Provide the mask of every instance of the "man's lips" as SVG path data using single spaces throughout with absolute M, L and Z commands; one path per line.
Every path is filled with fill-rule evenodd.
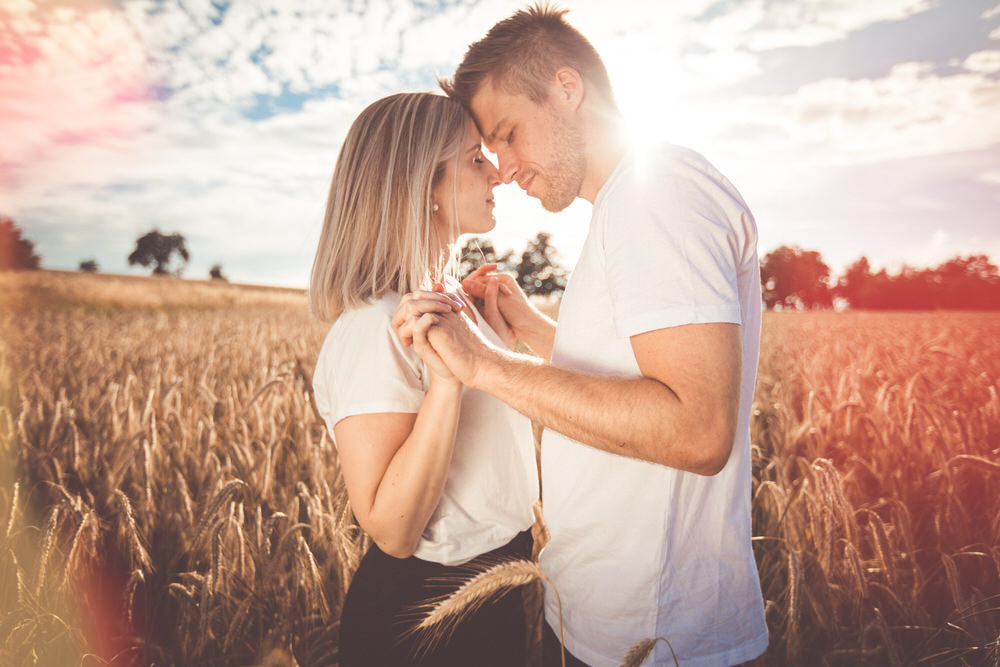
M 519 182 L 519 186 L 527 193 L 529 188 L 533 182 L 535 178 L 535 174 L 533 174 L 525 181 Z

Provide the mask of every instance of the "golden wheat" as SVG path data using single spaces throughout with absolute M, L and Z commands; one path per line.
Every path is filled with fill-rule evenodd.
M 168 280 L 41 274 L 0 274 L 0 459 L 17 463 L 0 467 L 0 516 L 5 531 L 0 556 L 0 665 L 98 664 L 265 664 L 272 657 L 305 666 L 335 664 L 337 620 L 348 582 L 370 542 L 353 520 L 333 446 L 309 394 L 312 364 L 327 328 L 307 317 L 302 293 Z M 767 314 L 752 425 L 754 543 L 772 644 L 757 664 L 905 664 L 947 661 L 996 662 L 1000 632 L 1000 425 L 1000 316 L 993 314 Z M 448 618 L 457 619 L 481 598 L 468 590 L 450 603 Z M 532 614 L 537 644 L 541 620 L 536 594 Z

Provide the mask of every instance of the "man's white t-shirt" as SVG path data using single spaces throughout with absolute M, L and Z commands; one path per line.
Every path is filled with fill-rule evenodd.
M 455 566 L 509 542 L 516 534 L 533 525 L 533 505 L 538 497 L 538 479 L 530 420 L 489 394 L 467 388 L 463 390 L 460 414 L 452 460 L 441 499 L 421 537 L 414 555 L 421 559 Z M 417 352 L 401 343 L 390 322 L 401 298 L 392 292 L 376 302 L 343 313 L 332 326 L 319 353 L 313 383 L 317 407 L 333 439 L 333 426 L 346 416 L 386 412 L 418 413 L 429 385 L 429 375 Z M 481 331 L 494 345 L 504 346 L 483 318 L 477 320 Z
M 765 651 L 769 639 L 751 541 L 751 471 L 749 425 L 759 348 L 761 304 L 756 225 L 745 203 L 730 182 L 698 154 L 678 146 L 662 145 L 647 153 L 626 155 L 596 197 L 588 236 L 561 303 L 552 358 L 554 365 L 596 374 L 641 376 L 629 338 L 644 332 L 693 323 L 729 322 L 742 325 L 742 373 L 737 434 L 729 461 L 719 475 L 708 477 L 605 452 L 546 429 L 542 443 L 543 509 L 552 539 L 541 553 L 541 564 L 561 597 L 566 647 L 574 656 L 595 667 L 618 665 L 635 642 L 666 637 L 684 667 L 724 666 L 751 660 Z M 557 599 L 550 587 L 545 598 L 547 620 L 554 630 L 560 626 Z M 653 663 L 674 665 L 668 646 L 658 641 Z

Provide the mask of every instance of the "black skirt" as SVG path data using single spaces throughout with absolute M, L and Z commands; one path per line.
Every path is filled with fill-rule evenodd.
M 470 569 L 480 565 L 484 568 L 503 560 L 527 559 L 531 557 L 532 541 L 530 531 L 523 531 L 507 544 L 458 567 L 451 567 L 413 557 L 400 560 L 386 554 L 373 544 L 364 557 L 352 581 L 345 599 L 340 622 L 339 661 L 340 667 L 448 667 L 452 666 L 519 667 L 525 664 L 526 640 L 523 598 L 520 591 L 514 591 L 490 602 L 462 620 L 445 643 L 438 643 L 429 651 L 418 652 L 418 638 L 406 632 L 415 625 L 413 608 L 429 599 L 448 595 L 470 577 Z

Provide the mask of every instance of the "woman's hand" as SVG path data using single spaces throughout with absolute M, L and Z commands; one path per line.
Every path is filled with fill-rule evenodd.
M 404 295 L 391 320 L 391 324 L 396 330 L 399 337 L 405 346 L 410 346 L 413 342 L 413 327 L 422 315 L 430 313 L 441 313 L 458 312 L 468 307 L 464 301 L 459 295 L 444 291 L 443 285 L 435 284 L 432 291 L 418 290 Z

